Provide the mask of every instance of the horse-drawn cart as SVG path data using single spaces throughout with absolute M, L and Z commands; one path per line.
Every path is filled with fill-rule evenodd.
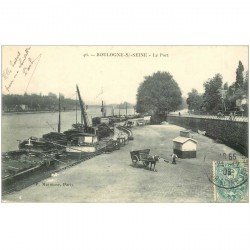
M 140 150 L 132 151 L 130 152 L 133 165 L 134 166 L 135 166 L 141 162 L 146 168 L 149 165 L 150 161 L 149 156 L 150 158 L 149 151 L 150 153 L 150 149 L 143 149 L 145 150 Z

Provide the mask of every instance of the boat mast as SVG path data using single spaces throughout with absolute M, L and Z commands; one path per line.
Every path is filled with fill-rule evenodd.
M 60 93 L 59 95 L 59 105 L 58 110 L 59 108 L 59 114 L 58 127 L 58 133 L 62 132 L 61 131 L 61 113 L 60 100 Z
M 102 115 L 104 118 L 104 103 L 102 99 L 102 104 L 101 109 Z
M 77 91 L 78 95 L 78 98 L 80 103 L 81 113 L 81 122 L 83 125 L 83 120 L 84 122 L 84 126 L 86 130 L 89 126 L 87 118 L 87 114 L 86 112 L 85 105 L 81 97 L 80 92 L 77 84 L 76 86 Z
M 77 123 L 77 91 L 76 93 L 76 125 Z

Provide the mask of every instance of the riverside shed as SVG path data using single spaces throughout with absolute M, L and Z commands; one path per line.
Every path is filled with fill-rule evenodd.
M 173 139 L 173 152 L 180 158 L 196 158 L 197 145 L 197 141 L 191 138 L 189 138 L 180 136 Z
M 180 131 L 180 136 L 184 137 L 191 138 L 190 133 L 190 131 L 188 130 L 184 130 Z

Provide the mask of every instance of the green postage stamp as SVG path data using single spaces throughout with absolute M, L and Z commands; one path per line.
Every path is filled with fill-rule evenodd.
M 248 163 L 246 159 L 245 160 L 235 161 L 213 161 L 213 172 L 214 194 L 214 200 L 217 202 L 248 202 Z

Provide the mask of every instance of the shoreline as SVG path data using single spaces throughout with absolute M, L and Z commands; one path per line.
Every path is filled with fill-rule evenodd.
M 58 110 L 54 111 L 49 111 L 43 110 L 45 111 L 29 111 L 25 112 L 27 111 L 17 112 L 6 112 L 2 111 L 1 114 L 4 115 L 13 115 L 28 114 L 33 114 L 48 113 L 58 113 Z M 74 109 L 70 110 L 61 110 L 61 113 L 70 112 L 76 112 L 76 110 Z M 134 116 L 132 115 L 127 115 L 130 116 Z M 79 112 L 81 111 L 79 110 L 78 110 Z M 114 115 L 117 116 L 119 115 Z M 132 110 L 131 108 L 130 110 Z M 101 117 L 101 114 L 100 115 Z
M 35 111 L 19 112 L 3 112 L 2 110 L 2 115 L 13 115 L 28 114 L 32 114 L 47 113 L 58 113 L 58 109 L 57 111 Z M 66 110 L 64 111 L 60 111 L 63 112 L 71 112 L 76 110 Z

